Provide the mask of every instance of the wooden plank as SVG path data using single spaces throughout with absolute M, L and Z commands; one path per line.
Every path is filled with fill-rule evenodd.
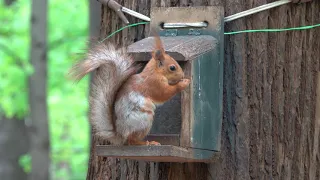
M 151 146 L 123 146 L 101 145 L 97 145 L 96 148 L 96 155 L 103 157 L 113 157 L 120 158 L 133 159 L 146 160 L 154 162 L 205 162 L 211 159 L 203 159 L 196 157 L 197 155 L 192 149 L 169 145 Z M 206 153 L 208 152 L 213 154 L 213 151 L 203 150 L 196 150 L 199 155 L 201 152 Z
M 156 163 L 162 163 L 166 162 L 175 163 L 184 163 L 197 162 L 201 162 L 206 163 L 210 162 L 209 160 L 205 159 L 193 159 L 180 157 L 170 156 L 160 156 L 162 157 L 154 156 L 118 156 L 114 156 L 109 158 L 117 158 L 125 160 L 130 160 L 143 161 L 144 163 L 148 162 L 149 163 L 153 162 Z
M 181 103 L 181 111 L 182 115 L 181 119 L 181 128 L 180 145 L 183 147 L 187 147 L 191 145 L 190 139 L 191 133 L 190 135 L 191 130 L 191 126 L 190 123 L 192 123 L 193 119 L 194 119 L 192 109 L 193 108 L 191 103 L 192 101 L 192 90 L 191 92 L 192 86 L 192 80 L 190 85 L 182 92 Z M 192 64 L 190 61 L 186 63 L 184 67 L 185 76 L 189 78 L 192 77 L 191 70 L 192 72 Z
M 197 57 L 215 48 L 217 41 L 214 37 L 205 35 L 199 36 L 187 36 L 165 37 L 161 37 L 161 38 L 165 51 L 177 61 L 183 61 L 192 60 Z M 151 57 L 151 53 L 154 49 L 154 37 L 149 37 L 134 43 L 128 46 L 128 52 L 132 55 L 135 60 L 140 61 L 148 61 Z
M 176 7 L 172 7 L 166 8 L 160 7 L 154 8 L 150 14 L 150 17 L 154 20 L 150 22 L 150 27 L 151 27 L 153 31 L 157 32 L 162 29 L 160 25 L 162 23 L 168 23 L 187 22 L 185 23 L 192 22 L 196 22 L 207 21 L 209 26 L 205 27 L 211 30 L 214 29 L 220 29 L 222 25 L 219 19 L 223 11 L 224 10 L 217 6 L 194 6 L 194 7 L 184 7 L 184 9 L 181 8 Z M 186 15 L 186 11 L 191 14 L 193 15 Z M 208 12 L 213 12 L 211 13 L 206 13 Z M 185 10 L 185 8 L 187 8 L 187 10 Z
M 171 155 L 175 155 L 185 157 L 190 157 L 191 153 L 188 149 L 170 145 L 152 146 L 123 146 L 103 145 L 100 145 L 96 146 L 96 152 L 98 156 L 150 156 L 158 156 Z

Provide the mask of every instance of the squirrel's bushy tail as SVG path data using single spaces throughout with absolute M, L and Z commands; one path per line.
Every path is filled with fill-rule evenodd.
M 96 45 L 88 51 L 87 57 L 84 60 L 77 63 L 71 68 L 69 75 L 77 81 L 81 80 L 85 75 L 93 71 L 93 77 L 90 90 L 90 96 L 89 100 L 90 104 L 90 122 L 94 135 L 107 140 L 113 144 L 124 144 L 124 139 L 115 132 L 113 115 L 115 98 L 120 87 L 130 76 L 134 74 L 138 67 L 134 65 L 133 59 L 127 54 L 125 49 L 116 49 L 114 45 L 110 44 L 105 45 L 101 43 Z

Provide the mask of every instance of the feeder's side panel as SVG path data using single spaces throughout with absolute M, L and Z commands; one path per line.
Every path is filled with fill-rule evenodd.
M 222 111 L 223 81 L 223 61 L 220 52 L 216 49 L 212 51 L 203 55 L 196 60 L 192 62 L 193 64 L 192 73 L 193 71 L 192 82 L 192 99 L 193 113 L 191 135 L 191 147 L 220 151 L 221 130 L 222 118 Z

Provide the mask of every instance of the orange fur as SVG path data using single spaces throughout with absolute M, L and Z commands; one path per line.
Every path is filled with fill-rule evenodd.
M 173 58 L 166 54 L 162 45 L 161 39 L 157 35 L 155 38 L 155 48 L 152 54 L 152 59 L 148 62 L 146 66 L 141 73 L 133 76 L 126 82 L 132 86 L 132 90 L 140 93 L 147 99 L 151 99 L 152 102 L 156 104 L 161 104 L 167 101 L 171 98 L 177 93 L 181 91 L 186 88 L 190 84 L 190 80 L 184 78 L 184 72 L 180 66 Z M 148 134 L 151 127 L 131 134 L 130 134 L 128 138 L 128 143 L 131 145 L 158 145 L 161 143 L 155 142 L 140 141 L 140 140 Z M 177 69 L 174 71 L 170 71 L 170 68 L 173 64 Z M 147 111 L 141 108 L 141 112 L 145 112 Z
M 184 72 L 178 63 L 166 53 L 159 36 L 155 36 L 155 45 L 152 53 L 152 57 L 140 74 L 133 74 L 138 69 L 133 60 L 123 49 L 117 49 L 111 44 L 106 45 L 100 44 L 90 50 L 87 57 L 84 61 L 78 63 L 71 69 L 70 74 L 75 80 L 79 80 L 89 72 L 95 71 L 90 92 L 90 121 L 94 135 L 107 140 L 113 144 L 121 145 L 127 143 L 130 145 L 159 145 L 159 143 L 154 141 L 141 141 L 151 130 L 156 104 L 162 104 L 184 89 L 189 85 L 190 80 L 184 78 Z
M 157 35 L 155 38 L 155 48 L 152 54 L 152 58 L 147 64 L 143 71 L 138 75 L 142 80 L 143 78 L 143 83 L 137 84 L 134 90 L 141 92 L 145 95 L 151 98 L 154 102 L 159 103 L 163 103 L 171 98 L 177 93 L 182 90 L 189 85 L 190 81 L 185 79 L 184 78 L 184 72 L 180 66 L 172 57 L 165 53 L 161 40 Z M 170 72 L 169 67 L 170 65 L 174 65 L 176 68 L 176 72 Z M 157 59 L 156 51 L 160 51 L 161 55 L 159 56 L 164 59 Z M 163 66 L 158 67 L 160 62 Z

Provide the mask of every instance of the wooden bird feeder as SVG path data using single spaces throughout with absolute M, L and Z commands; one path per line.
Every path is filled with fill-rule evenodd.
M 222 116 L 223 78 L 224 20 L 224 16 L 223 7 L 211 6 L 205 7 L 159 7 L 151 9 L 151 20 L 150 27 L 152 33 L 155 29 L 159 34 L 166 52 L 178 61 L 184 70 L 187 77 L 192 77 L 191 85 L 184 91 L 173 98 L 160 107 L 157 108 L 152 129 L 146 139 L 160 142 L 162 146 L 125 146 L 97 145 L 96 150 L 98 156 L 122 158 L 159 162 L 210 162 L 220 153 L 220 147 Z M 153 49 L 154 41 L 153 37 L 148 37 L 129 46 L 128 50 L 133 56 L 135 60 L 145 64 L 151 57 L 151 53 Z M 177 27 L 183 23 L 193 23 L 195 22 L 207 24 L 206 27 L 199 27 L 193 24 L 183 27 Z

